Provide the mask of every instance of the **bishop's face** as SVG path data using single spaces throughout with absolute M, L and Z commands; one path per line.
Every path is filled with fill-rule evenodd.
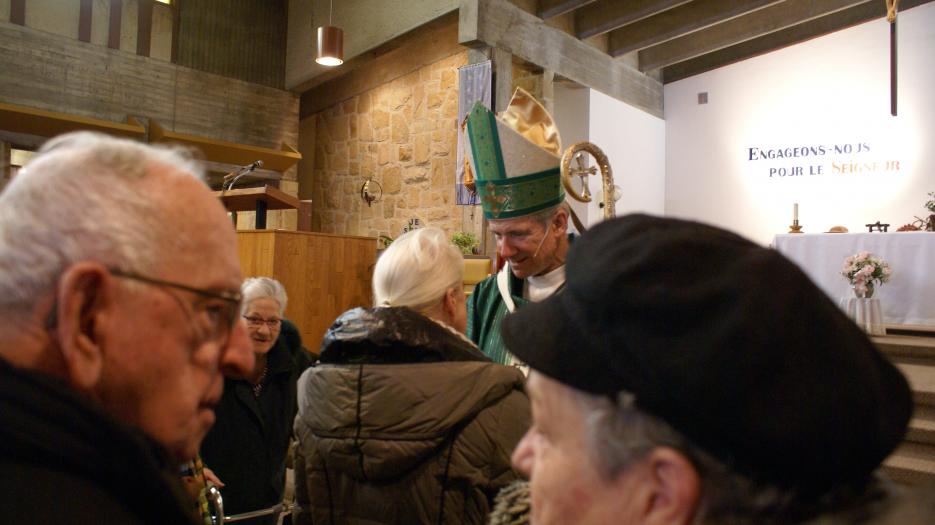
M 560 266 L 562 262 L 555 256 L 559 246 L 559 238 L 565 233 L 557 228 L 552 227 L 550 223 L 545 223 L 526 217 L 520 217 L 512 219 L 494 220 L 490 221 L 490 230 L 494 234 L 499 254 L 510 263 L 510 268 L 515 276 L 522 279 L 532 276 L 542 275 Z

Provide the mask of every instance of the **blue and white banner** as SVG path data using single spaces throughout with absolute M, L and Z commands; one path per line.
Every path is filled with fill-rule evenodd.
M 458 126 L 459 127 L 457 153 L 456 176 L 457 205 L 478 205 L 478 196 L 465 188 L 463 181 L 465 160 L 464 155 L 464 135 L 460 131 L 461 122 L 477 101 L 481 101 L 486 107 L 491 108 L 492 76 L 492 64 L 490 60 L 483 62 L 469 65 L 459 68 Z

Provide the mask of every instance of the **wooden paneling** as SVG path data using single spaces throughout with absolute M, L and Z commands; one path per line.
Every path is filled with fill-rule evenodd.
M 376 238 L 344 236 L 304 232 L 277 231 L 238 231 L 238 248 L 244 276 L 268 276 L 279 280 L 286 288 L 289 298 L 286 316 L 297 325 L 306 348 L 317 354 L 326 330 L 339 315 L 350 308 L 372 305 L 371 279 L 376 257 Z
M 156 121 L 169 131 L 282 151 L 282 143 L 296 145 L 298 136 L 298 98 L 292 93 L 181 67 L 159 60 L 153 60 L 99 46 L 87 45 L 72 39 L 10 24 L 0 25 L 0 59 L 4 72 L 0 77 L 0 101 L 54 112 L 66 107 L 71 114 L 116 122 L 126 121 L 127 114 L 146 117 Z
M 11 0 L 10 7 L 10 22 L 14 24 L 21 25 L 25 25 L 25 0 Z
M 152 36 L 153 14 L 154 0 L 138 0 L 137 54 L 141 56 L 150 56 L 150 51 Z
M 837 31 L 855 25 L 885 16 L 886 9 L 884 4 L 874 1 L 867 1 L 853 7 L 843 10 L 797 25 L 728 47 L 668 66 L 662 69 L 664 82 L 673 82 L 758 55 Z M 932 0 L 904 0 L 900 4 L 900 10 L 907 9 L 930 2 Z
M 277 88 L 284 87 L 287 25 L 286 17 L 288 4 L 287 0 L 200 0 L 182 2 L 177 6 L 180 11 L 177 63 L 184 66 L 225 76 Z
M 680 62 L 691 58 L 749 40 L 833 13 L 859 5 L 861 0 L 787 0 L 781 3 L 747 13 L 728 24 L 721 24 L 677 38 L 643 50 L 639 52 L 639 68 L 643 71 L 656 69 Z
M 122 11 L 122 0 L 111 0 L 110 9 L 108 41 L 108 48 L 113 49 L 120 49 L 120 46 Z
M 274 272 L 274 249 L 275 239 L 274 232 L 260 231 L 239 231 L 237 235 L 238 241 L 238 252 L 243 273 L 245 277 L 254 276 L 272 276 Z
M 687 3 L 687 0 L 636 0 L 624 2 L 616 0 L 601 0 L 575 12 L 575 30 L 578 38 L 586 38 L 609 31 L 656 14 L 671 8 Z
M 554 17 L 561 15 L 585 5 L 590 4 L 596 0 L 539 0 L 538 4 L 537 13 L 539 17 L 544 19 Z
M 138 139 L 142 139 L 145 135 L 146 130 L 132 117 L 128 117 L 125 124 L 63 113 L 32 108 L 10 104 L 0 103 L 0 129 L 6 132 L 19 133 L 44 137 L 51 137 L 64 133 L 82 130 L 89 130 Z
M 284 172 L 296 164 L 303 157 L 295 149 L 283 143 L 279 150 L 258 147 L 189 134 L 167 131 L 156 121 L 150 121 L 150 140 L 154 142 L 172 142 L 200 150 L 209 161 L 238 165 L 246 165 L 258 160 L 263 162 L 263 167 L 269 170 Z
M 667 10 L 638 22 L 616 29 L 610 33 L 609 51 L 611 55 L 617 57 L 634 50 L 639 50 L 706 27 L 725 21 L 753 10 L 777 3 L 777 0 L 698 0 L 677 8 Z
M 91 38 L 91 32 L 93 0 L 81 0 L 80 3 L 79 28 L 78 35 L 79 40 L 83 42 L 90 42 Z

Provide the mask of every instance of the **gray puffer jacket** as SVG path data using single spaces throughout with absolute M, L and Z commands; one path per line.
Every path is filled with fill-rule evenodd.
M 296 524 L 484 524 L 495 493 L 519 477 L 510 464 L 510 454 L 530 424 L 529 400 L 523 390 L 524 376 L 518 369 L 493 363 L 465 337 L 407 308 L 355 309 L 343 314 L 326 333 L 318 366 L 308 370 L 298 381 L 299 411 L 294 425 L 299 444 L 296 453 Z

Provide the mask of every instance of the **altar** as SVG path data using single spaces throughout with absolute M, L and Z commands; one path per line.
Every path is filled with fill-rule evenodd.
M 861 251 L 868 251 L 888 262 L 892 270 L 890 282 L 876 286 L 874 298 L 879 298 L 882 309 L 883 322 L 887 324 L 935 326 L 935 243 L 935 233 L 925 232 L 863 233 L 779 234 L 774 237 L 773 247 L 794 262 L 837 304 L 845 297 L 853 297 L 852 287 L 841 273 L 845 258 Z

